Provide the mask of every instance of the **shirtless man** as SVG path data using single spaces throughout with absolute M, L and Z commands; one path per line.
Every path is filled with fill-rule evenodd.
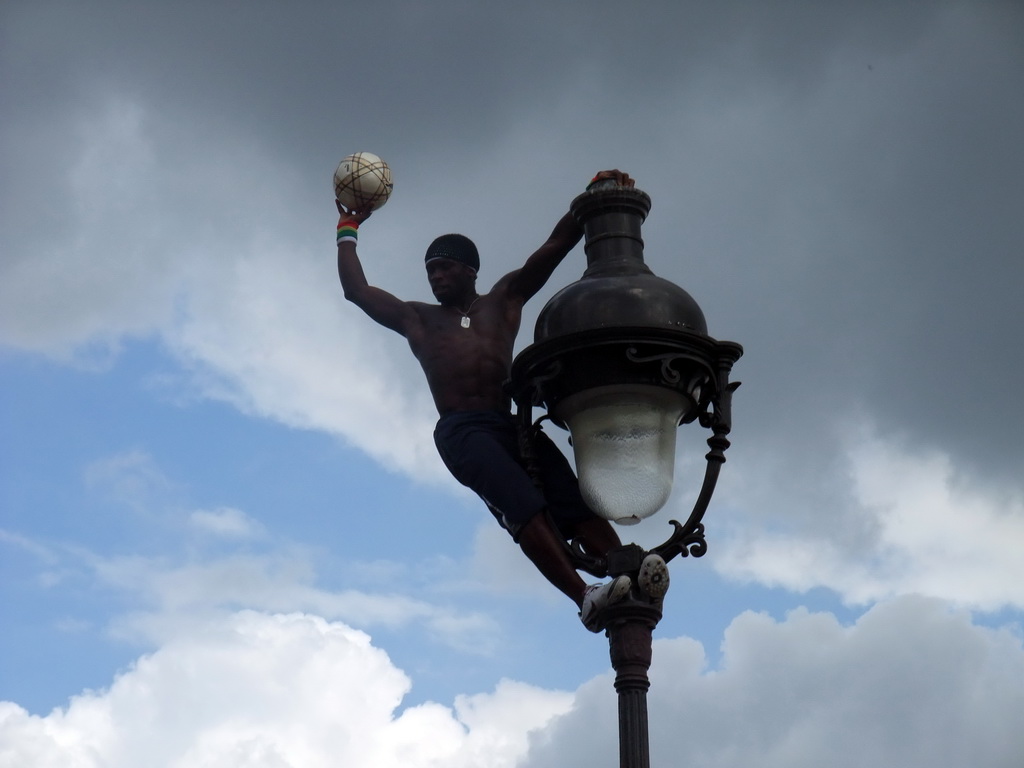
M 573 567 L 563 541 L 579 536 L 586 551 L 602 556 L 622 544 L 610 524 L 588 509 L 580 496 L 576 479 L 563 454 L 541 433 L 535 447 L 544 490 L 538 490 L 521 464 L 515 425 L 503 388 L 511 367 L 515 339 L 520 326 L 523 305 L 542 288 L 560 262 L 579 242 L 583 233 L 569 212 L 561 218 L 546 241 L 517 269 L 500 278 L 488 294 L 477 294 L 476 281 L 479 257 L 474 243 L 462 235 L 442 235 L 429 246 L 425 260 L 426 274 L 437 304 L 402 300 L 368 283 L 356 253 L 358 228 L 371 214 L 345 208 L 338 202 L 338 269 L 345 296 L 375 321 L 403 335 L 423 370 L 440 417 L 434 438 L 445 465 L 460 482 L 475 491 L 545 577 L 578 605 L 583 624 L 596 633 L 603 627 L 602 608 L 623 598 L 632 588 L 629 576 L 621 576 L 603 585 L 587 585 Z M 599 172 L 592 183 L 611 179 L 620 186 L 633 187 L 633 179 L 617 169 Z

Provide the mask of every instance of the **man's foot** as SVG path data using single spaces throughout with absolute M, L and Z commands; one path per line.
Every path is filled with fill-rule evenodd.
M 631 588 L 631 582 L 628 576 L 622 575 L 605 584 L 599 584 L 589 585 L 586 589 L 581 610 L 579 614 L 582 622 L 591 632 L 599 632 L 603 624 L 601 615 L 606 607 L 619 601 L 628 594 Z
M 666 594 L 669 587 L 670 578 L 668 567 L 663 558 L 656 554 L 652 553 L 646 556 L 642 562 L 637 579 L 638 585 L 642 592 L 654 599 L 660 599 Z

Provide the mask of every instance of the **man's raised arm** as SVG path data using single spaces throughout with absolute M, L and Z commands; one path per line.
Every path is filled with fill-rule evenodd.
M 406 336 L 411 323 L 418 321 L 416 314 L 408 304 L 382 289 L 369 285 L 358 257 L 356 247 L 359 226 L 370 216 L 370 212 L 346 211 L 340 203 L 336 201 L 340 216 L 337 233 L 338 257 L 338 271 L 345 298 L 355 304 L 376 322 Z
M 578 243 L 583 236 L 583 232 L 574 219 L 571 213 L 566 213 L 559 221 L 546 241 L 527 260 L 522 268 L 508 275 L 500 281 L 506 283 L 508 294 L 524 302 L 537 293 L 547 281 L 555 269 L 565 257 Z M 633 187 L 635 182 L 629 175 L 618 170 L 608 170 L 597 173 L 590 184 L 606 180 L 614 180 L 618 186 Z

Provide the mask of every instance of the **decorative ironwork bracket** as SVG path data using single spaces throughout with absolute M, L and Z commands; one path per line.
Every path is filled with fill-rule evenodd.
M 731 429 L 731 404 L 732 394 L 741 382 L 728 382 L 729 369 L 723 365 L 718 372 L 718 394 L 710 400 L 711 409 L 701 413 L 699 418 L 701 425 L 712 429 L 713 435 L 707 440 L 710 450 L 706 457 L 707 464 L 704 479 L 696 501 L 689 516 L 684 524 L 671 520 L 675 532 L 667 540 L 650 551 L 658 554 L 667 562 L 677 555 L 699 557 L 705 555 L 708 548 L 704 535 L 705 528 L 702 521 L 716 486 L 721 467 L 725 462 L 725 452 L 731 444 L 727 437 Z
M 660 362 L 661 376 L 664 382 L 669 385 L 678 385 L 682 380 L 682 374 L 672 366 L 678 360 L 694 361 L 700 361 L 692 355 L 679 352 L 673 352 L 655 355 L 641 356 L 635 346 L 625 349 L 625 355 L 628 360 L 635 363 Z

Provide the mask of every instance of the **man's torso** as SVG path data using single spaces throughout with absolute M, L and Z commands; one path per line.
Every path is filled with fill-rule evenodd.
M 407 335 L 410 347 L 423 368 L 439 414 L 459 411 L 504 409 L 506 400 L 502 387 L 509 374 L 515 340 L 521 320 L 521 307 L 493 292 L 479 297 L 468 313 L 468 327 L 464 327 L 463 314 L 456 307 L 416 303 L 411 303 L 420 318 L 419 326 Z

